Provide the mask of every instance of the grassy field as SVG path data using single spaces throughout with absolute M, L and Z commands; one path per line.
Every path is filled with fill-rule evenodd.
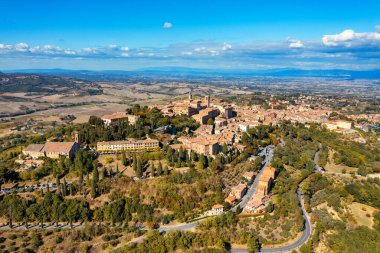
M 374 224 L 373 219 L 373 213 L 379 209 L 363 204 L 355 202 L 348 206 L 350 211 L 354 217 L 357 223 L 357 226 L 365 226 L 371 228 L 372 228 L 373 224 Z

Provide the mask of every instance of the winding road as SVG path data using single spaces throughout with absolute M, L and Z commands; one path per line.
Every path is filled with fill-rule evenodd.
M 310 218 L 309 218 L 302 202 L 302 196 L 300 192 L 300 188 L 298 188 L 297 194 L 299 202 L 299 206 L 301 207 L 303 217 L 305 221 L 304 227 L 305 226 L 301 236 L 297 241 L 292 243 L 288 245 L 275 248 L 263 248 L 259 251 L 262 252 L 269 253 L 272 252 L 289 252 L 293 250 L 293 249 L 297 249 L 302 245 L 308 240 L 312 233 L 311 223 L 310 222 Z M 231 252 L 236 253 L 243 253 L 247 252 L 247 248 L 233 248 L 232 247 Z
M 292 250 L 297 249 L 308 240 L 311 235 L 312 231 L 310 221 L 302 202 L 302 197 L 301 192 L 299 187 L 297 193 L 298 200 L 299 202 L 305 222 L 305 226 L 301 236 L 297 241 L 292 243 L 288 245 L 275 248 L 262 248 L 259 252 L 287 252 Z M 239 204 L 232 209 L 231 210 L 236 212 L 237 206 L 244 208 L 248 202 L 250 200 L 257 190 L 258 182 L 261 175 L 264 167 L 270 165 L 273 158 L 274 150 L 274 146 L 268 146 L 262 151 L 265 153 L 265 157 L 259 172 L 254 181 L 249 188 L 247 192 Z M 157 230 L 161 233 L 166 233 L 172 231 L 178 230 L 182 231 L 194 229 L 201 221 L 196 221 L 192 222 L 168 226 L 162 226 Z M 230 252 L 237 253 L 243 253 L 247 252 L 247 248 L 232 248 Z M 319 168 L 317 164 L 320 146 L 314 158 L 316 169 L 316 171 L 320 171 L 317 169 Z M 145 235 L 135 239 L 133 243 L 139 243 L 143 241 L 146 237 Z M 25 229 L 25 226 L 21 225 L 22 226 L 15 226 L 14 229 Z M 51 229 L 55 228 L 55 226 L 46 226 L 42 229 Z M 147 227 L 142 226 L 137 229 L 144 230 L 148 230 Z M 82 224 L 78 225 L 72 228 L 80 228 L 84 225 Z M 62 228 L 69 228 L 68 224 L 59 227 Z M 41 227 L 35 226 L 29 228 L 39 228 Z M 8 226 L 4 226 L 0 228 L 9 228 Z
M 312 233 L 311 225 L 310 220 L 305 209 L 304 208 L 302 200 L 302 196 L 300 188 L 297 189 L 297 195 L 299 203 L 298 203 L 302 211 L 302 215 L 305 221 L 304 225 L 304 229 L 300 238 L 296 241 L 288 245 L 274 248 L 261 248 L 260 252 L 270 253 L 268 252 L 285 252 L 292 251 L 293 249 L 297 249 L 302 245 L 308 240 Z M 265 154 L 265 158 L 263 162 L 259 172 L 251 186 L 249 188 L 245 196 L 243 197 L 241 202 L 231 210 L 236 211 L 237 206 L 244 208 L 245 206 L 255 193 L 257 189 L 258 182 L 264 167 L 270 165 L 273 158 L 274 150 L 274 146 L 269 146 L 264 149 Z M 188 223 L 170 226 L 162 226 L 157 230 L 161 233 L 166 233 L 175 230 L 190 230 L 195 228 L 200 221 Z M 237 253 L 243 253 L 248 252 L 246 248 L 232 248 L 230 252 Z M 146 237 L 144 236 L 135 241 L 137 243 L 142 241 Z M 143 229 L 148 229 L 144 227 Z

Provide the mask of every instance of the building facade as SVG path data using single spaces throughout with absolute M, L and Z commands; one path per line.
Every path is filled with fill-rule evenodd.
M 237 199 L 241 199 L 245 194 L 247 190 L 247 188 L 245 184 L 240 184 L 236 186 L 231 188 L 231 191 L 229 195 L 232 196 L 233 196 Z
M 121 122 L 129 122 L 129 124 L 134 125 L 136 124 L 139 118 L 139 116 L 133 115 L 128 114 L 124 112 L 118 112 L 111 114 L 102 116 L 101 118 L 103 121 L 105 126 L 109 126 L 109 125 Z
M 184 144 L 181 147 L 184 149 L 193 151 L 199 154 L 202 154 L 206 156 L 214 156 L 218 154 L 219 150 L 219 145 L 217 141 L 213 140 L 207 140 L 203 138 L 196 137 L 194 138 L 185 137 L 181 137 L 177 139 Z
M 34 159 L 36 159 L 40 157 L 48 157 L 53 159 L 57 159 L 61 156 L 64 156 L 70 158 L 70 159 L 74 157 L 75 153 L 79 150 L 79 144 L 75 142 L 47 142 L 44 144 L 31 144 L 24 149 L 23 152 L 24 155 L 32 157 Z
M 103 152 L 117 152 L 125 150 L 125 151 L 129 151 L 150 150 L 154 150 L 159 149 L 159 141 L 157 140 L 151 139 L 147 139 L 145 140 L 132 140 L 118 141 L 98 142 L 97 145 L 97 150 Z

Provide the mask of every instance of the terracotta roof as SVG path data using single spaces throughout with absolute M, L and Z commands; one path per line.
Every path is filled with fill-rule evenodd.
M 43 149 L 44 145 L 45 144 L 31 144 L 27 146 L 24 150 L 24 151 L 33 152 L 39 152 Z
M 219 204 L 216 204 L 212 206 L 212 209 L 217 209 L 224 208 L 224 206 Z
M 19 184 L 15 183 L 7 183 L 2 185 L 1 184 L 1 189 L 11 189 L 17 186 Z
M 266 166 L 264 169 L 263 173 L 263 177 L 266 178 L 270 177 L 274 179 L 275 172 L 276 170 L 275 168 L 270 166 Z
M 262 175 L 259 180 L 259 182 L 267 182 L 265 183 L 269 182 L 272 177 L 268 175 Z
M 54 153 L 69 153 L 70 151 L 73 147 L 75 143 L 76 142 L 47 142 L 43 147 L 41 151 L 41 152 Z
M 227 202 L 231 203 L 235 201 L 236 199 L 236 197 L 234 196 L 227 196 L 229 197 L 225 198 L 225 202 Z
M 274 167 L 270 166 L 266 166 L 265 169 L 268 170 L 275 172 L 276 170 Z
M 170 145 L 171 148 L 175 150 L 178 150 L 182 148 L 183 150 L 190 149 L 188 146 L 181 144 L 174 144 Z

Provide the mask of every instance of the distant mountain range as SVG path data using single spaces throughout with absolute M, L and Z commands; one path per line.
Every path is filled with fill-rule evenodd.
M 26 69 L 6 71 L 1 71 L 4 73 L 25 73 L 48 74 L 64 75 L 68 76 L 81 77 L 103 78 L 111 76 L 118 76 L 145 75 L 149 76 L 153 75 L 178 76 L 230 76 L 228 77 L 237 76 L 259 76 L 266 77 L 264 76 L 281 77 L 309 77 L 332 78 L 363 79 L 380 79 L 380 69 L 366 70 L 346 70 L 340 69 L 318 70 L 286 69 L 253 70 L 247 69 L 202 69 L 178 67 L 163 67 L 161 68 L 148 68 L 128 71 L 118 70 L 107 70 L 101 71 L 79 70 L 57 69 Z

